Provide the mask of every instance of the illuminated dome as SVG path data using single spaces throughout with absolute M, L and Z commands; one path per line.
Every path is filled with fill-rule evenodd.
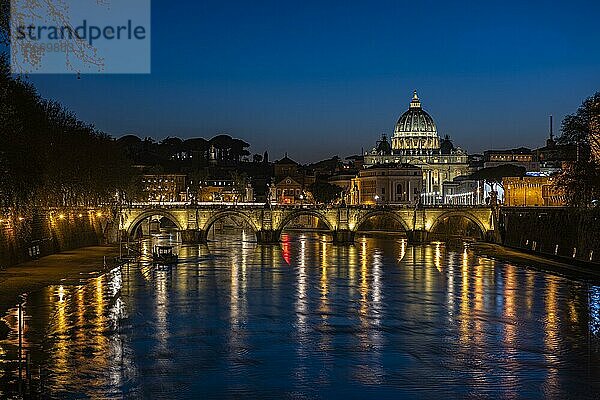
M 392 148 L 395 150 L 436 150 L 440 148 L 440 142 L 435 123 L 432 117 L 426 111 L 422 109 L 420 101 L 415 90 L 408 110 L 401 115 L 395 127 L 394 134 L 392 141 Z

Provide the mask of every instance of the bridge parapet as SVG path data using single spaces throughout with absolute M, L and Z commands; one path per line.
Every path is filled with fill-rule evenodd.
M 484 236 L 496 229 L 491 207 L 472 207 L 438 206 L 417 208 L 403 205 L 339 206 L 309 205 L 266 205 L 262 203 L 211 203 L 207 204 L 168 203 L 164 204 L 135 204 L 122 210 L 120 221 L 120 230 L 132 237 L 144 219 L 155 217 L 165 217 L 172 221 L 180 231 L 193 231 L 198 233 L 187 233 L 183 236 L 191 241 L 206 241 L 206 234 L 215 223 L 224 217 L 235 217 L 242 220 L 257 233 L 257 239 L 260 243 L 277 242 L 281 233 L 291 221 L 303 215 L 312 216 L 323 222 L 332 235 L 335 242 L 352 242 L 356 233 L 372 217 L 381 216 L 395 220 L 402 228 L 412 242 L 426 241 L 429 233 L 439 223 L 445 219 L 456 216 L 465 218 L 476 224 Z

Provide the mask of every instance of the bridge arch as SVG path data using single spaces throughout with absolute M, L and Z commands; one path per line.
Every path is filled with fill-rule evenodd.
M 454 210 L 445 212 L 439 215 L 432 221 L 428 231 L 433 232 L 436 227 L 442 222 L 447 219 L 451 217 L 461 217 L 466 219 L 474 223 L 478 227 L 481 234 L 481 238 L 485 237 L 487 229 L 481 219 L 469 212 L 463 211 Z
M 177 229 L 181 231 L 185 229 L 185 228 L 181 222 L 176 216 L 169 212 L 163 209 L 151 209 L 142 212 L 133 219 L 126 228 L 127 233 L 130 238 L 136 231 L 141 223 L 146 219 L 157 215 L 168 219 L 176 225 Z
M 288 214 L 281 220 L 277 229 L 278 232 L 282 232 L 289 223 L 295 219 L 301 216 L 306 215 L 316 217 L 320 221 L 324 223 L 329 231 L 332 232 L 336 229 L 334 227 L 323 213 L 315 210 L 305 209 L 301 209 L 299 210 L 295 210 Z
M 259 229 L 254 220 L 247 214 L 239 210 L 232 209 L 228 210 L 223 210 L 216 213 L 211 216 L 207 221 L 202 228 L 203 233 L 206 235 L 215 222 L 223 218 L 232 216 L 241 218 L 245 222 L 252 228 L 254 232 L 257 232 Z
M 408 225 L 404 218 L 393 211 L 387 210 L 375 210 L 367 213 L 360 218 L 356 223 L 354 227 L 353 231 L 358 232 L 361 227 L 370 219 L 377 216 L 388 216 L 393 219 L 400 224 L 405 232 L 409 232 L 411 230 Z

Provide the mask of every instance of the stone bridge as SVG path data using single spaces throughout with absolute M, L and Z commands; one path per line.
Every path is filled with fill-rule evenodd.
M 214 204 L 209 205 L 169 204 L 164 205 L 144 204 L 121 209 L 119 228 L 122 236 L 132 237 L 143 221 L 154 216 L 166 217 L 173 222 L 182 234 L 182 241 L 189 243 L 206 242 L 208 230 L 219 220 L 234 216 L 246 222 L 255 231 L 258 243 L 275 243 L 279 242 L 281 232 L 296 218 L 305 215 L 316 217 L 326 226 L 336 243 L 352 243 L 356 233 L 371 217 L 382 216 L 395 220 L 403 229 L 412 243 L 426 242 L 430 233 L 436 225 L 449 217 L 456 216 L 470 220 L 480 229 L 482 237 L 488 240 L 495 240 L 495 218 L 491 207 L 454 207 L 442 206 L 417 208 L 398 205 L 372 206 L 353 206 L 285 205 L 266 206 L 262 203 L 228 204 Z

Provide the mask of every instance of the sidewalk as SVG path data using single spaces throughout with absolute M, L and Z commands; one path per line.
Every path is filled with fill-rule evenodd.
M 39 290 L 47 286 L 58 283 L 64 280 L 70 280 L 77 281 L 81 278 L 96 275 L 115 265 L 114 257 L 118 255 L 118 248 L 110 246 L 92 246 L 73 250 L 47 256 L 40 259 L 23 263 L 0 271 L 0 319 L 7 310 L 16 305 L 20 294 Z M 104 265 L 104 257 L 106 257 L 107 266 Z
M 595 281 L 600 281 L 600 271 L 591 263 L 588 267 L 577 265 L 582 263 L 569 263 L 565 260 L 558 260 L 543 256 L 543 254 L 538 255 L 525 252 L 495 244 L 477 242 L 471 245 L 470 248 L 481 255 L 506 261 L 526 267 L 531 267 L 545 272 L 588 280 Z

